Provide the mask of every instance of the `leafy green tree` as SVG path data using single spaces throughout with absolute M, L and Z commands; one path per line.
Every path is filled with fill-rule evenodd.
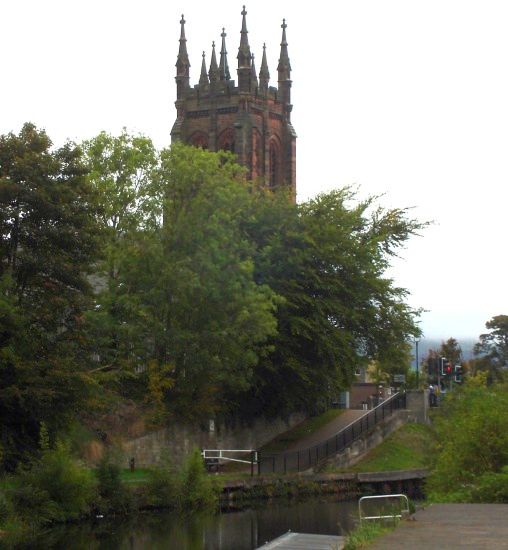
M 89 313 L 87 319 L 91 324 L 90 340 L 91 346 L 90 353 L 99 361 L 94 370 L 95 377 L 101 382 L 102 390 L 112 389 L 117 392 L 122 383 L 133 379 L 133 368 L 143 364 L 147 355 L 145 351 L 147 347 L 146 330 L 139 331 L 141 321 L 136 324 L 133 320 L 143 316 L 142 308 L 126 297 L 120 272 L 121 266 L 126 264 L 130 249 L 147 240 L 143 233 L 161 214 L 162 204 L 153 202 L 152 187 L 156 178 L 156 173 L 159 163 L 158 154 L 150 139 L 141 135 L 131 135 L 124 129 L 118 137 L 103 132 L 82 144 L 85 161 L 89 169 L 88 180 L 95 192 L 97 211 L 97 219 L 104 232 L 102 260 L 97 266 L 92 280 L 97 293 L 96 308 L 93 314 Z M 106 405 L 110 402 L 111 394 L 102 392 L 98 397 Z
M 316 404 L 350 385 L 357 367 L 376 361 L 385 366 L 406 364 L 408 355 L 403 342 L 419 332 L 413 321 L 417 313 L 403 303 L 406 293 L 383 274 L 397 250 L 424 225 L 408 218 L 406 210 L 384 210 L 376 206 L 374 198 L 359 202 L 351 189 L 329 193 L 298 207 L 283 194 L 271 193 L 245 182 L 244 172 L 226 153 L 213 153 L 177 144 L 160 154 L 160 168 L 151 175 L 143 201 L 149 208 L 136 213 L 140 200 L 129 206 L 130 220 L 139 220 L 115 231 L 122 235 L 114 241 L 115 269 L 105 292 L 98 297 L 96 310 L 89 315 L 95 328 L 94 340 L 101 351 L 101 369 L 145 381 L 146 398 L 163 414 L 168 407 L 182 414 L 200 416 L 240 409 L 247 414 L 270 413 L 277 414 L 297 408 L 316 409 Z M 115 203 L 102 193 L 103 211 Z
M 450 361 L 452 365 L 460 365 L 463 361 L 462 350 L 457 340 L 451 337 L 445 342 L 442 342 L 439 352 L 438 351 L 439 356 L 444 357 Z
M 390 354 L 385 354 L 381 359 L 373 361 L 369 366 L 369 371 L 374 382 L 378 384 L 381 383 L 388 385 L 392 385 L 394 375 L 401 374 L 405 376 L 406 382 L 406 387 L 415 387 L 416 383 L 416 374 L 410 367 L 413 358 L 412 351 L 413 345 L 408 342 L 402 342 L 396 349 L 396 357 L 391 357 Z
M 83 312 L 87 307 L 90 291 L 87 275 L 91 270 L 96 257 L 98 235 L 93 204 L 95 199 L 86 179 L 86 169 L 82 162 L 80 149 L 69 143 L 60 149 L 52 150 L 48 135 L 31 124 L 25 124 L 19 135 L 11 134 L 0 136 L 0 378 L 3 459 L 5 466 L 12 468 L 24 452 L 37 448 L 40 422 L 44 421 L 53 432 L 65 423 L 87 393 L 88 381 L 79 367 L 83 362 L 81 340 L 83 333 Z
M 85 161 L 89 169 L 88 180 L 95 191 L 98 204 L 98 220 L 107 232 L 109 238 L 106 242 L 106 260 L 108 277 L 115 278 L 116 272 L 116 253 L 121 240 L 130 232 L 141 228 L 152 222 L 161 214 L 161 204 L 154 202 L 151 187 L 155 179 L 158 166 L 158 155 L 150 139 L 142 135 L 132 136 L 124 129 L 119 136 L 113 136 L 104 132 L 82 144 Z
M 486 323 L 486 327 L 491 332 L 480 335 L 480 340 L 475 346 L 474 351 L 475 357 L 471 362 L 470 367 L 473 373 L 479 371 L 484 371 L 488 373 L 489 382 L 493 382 L 502 378 L 502 369 L 508 366 L 508 315 L 499 315 L 494 317 Z
M 92 315 L 98 334 L 108 334 L 108 326 L 116 326 L 114 347 L 106 342 L 106 365 L 112 364 L 122 371 L 146 370 L 148 397 L 164 402 L 184 415 L 207 414 L 230 408 L 223 395 L 227 388 L 234 391 L 250 388 L 253 367 L 257 363 L 267 337 L 275 334 L 276 322 L 274 315 L 276 296 L 267 285 L 258 284 L 254 279 L 253 245 L 242 232 L 241 219 L 251 199 L 240 168 L 225 153 L 215 154 L 177 144 L 162 153 L 161 168 L 150 189 L 152 203 L 163 206 L 151 219 L 153 223 L 127 230 L 117 245 L 117 275 L 107 291 L 99 297 L 96 312 Z
M 404 210 L 384 210 L 374 207 L 375 198 L 359 202 L 351 188 L 322 195 L 300 206 L 289 204 L 285 197 L 259 198 L 257 202 L 258 211 L 246 221 L 252 240 L 257 243 L 256 263 L 256 279 L 270 286 L 284 300 L 277 309 L 278 335 L 271 341 L 272 351 L 258 366 L 251 407 L 255 410 L 268 410 L 275 414 L 301 407 L 312 411 L 320 401 L 349 387 L 354 378 L 355 369 L 374 360 L 401 364 L 407 360 L 403 342 L 420 332 L 413 321 L 417 313 L 404 303 L 406 291 L 397 287 L 384 274 L 390 258 L 409 237 L 423 226 L 408 217 Z M 245 407 L 247 396 L 241 400 Z

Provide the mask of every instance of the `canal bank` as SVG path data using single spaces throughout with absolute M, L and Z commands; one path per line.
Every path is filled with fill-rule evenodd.
M 412 521 L 402 521 L 393 532 L 384 535 L 369 546 L 369 550 L 406 550 L 411 547 L 420 550 L 434 550 L 438 548 L 445 548 L 451 550 L 470 548 L 477 550 L 495 550 L 508 548 L 508 504 L 433 504 L 415 513 Z
M 300 496 L 312 494 L 335 494 L 339 500 L 348 500 L 362 495 L 373 494 L 403 493 L 414 499 L 423 499 L 423 485 L 429 471 L 425 469 L 415 469 L 400 471 L 365 473 L 339 473 L 299 474 L 280 476 L 259 476 L 222 482 L 221 503 L 228 503 L 241 502 L 248 500 L 285 496 Z

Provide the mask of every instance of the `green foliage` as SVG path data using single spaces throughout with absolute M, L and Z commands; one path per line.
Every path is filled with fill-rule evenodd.
M 348 534 L 346 541 L 343 548 L 345 550 L 359 550 L 366 547 L 379 537 L 391 531 L 395 528 L 395 525 L 388 525 L 384 523 L 373 521 L 368 521 L 360 524 L 355 530 Z
M 94 138 L 83 143 L 84 157 L 89 169 L 88 178 L 93 188 L 97 191 L 98 209 L 98 216 L 103 227 L 111 229 L 112 242 L 117 242 L 119 237 L 131 229 L 135 229 L 150 222 L 160 211 L 152 202 L 150 188 L 153 184 L 158 163 L 158 156 L 151 140 L 143 135 L 130 136 L 124 128 L 120 136 L 113 136 L 103 132 Z M 115 252 L 110 250 L 111 255 Z
M 215 507 L 218 505 L 218 490 L 214 485 L 211 477 L 207 475 L 201 454 L 198 449 L 194 449 L 187 459 L 181 471 L 179 483 L 179 496 L 178 503 L 181 510 L 190 511 Z
M 449 338 L 446 342 L 442 342 L 441 347 L 438 353 L 439 356 L 447 358 L 449 362 L 450 361 L 452 365 L 458 365 L 462 364 L 463 359 L 462 354 L 462 350 L 457 340 L 453 338 Z
M 406 377 L 406 387 L 413 387 L 416 383 L 415 372 L 410 369 L 411 364 L 413 343 L 404 342 L 399 345 L 396 351 L 396 356 L 394 357 L 389 353 L 385 354 L 379 359 L 372 362 L 369 366 L 368 372 L 372 381 L 378 384 L 384 384 L 390 387 L 393 383 L 393 376 L 400 373 Z
M 284 299 L 277 308 L 278 334 L 271 340 L 272 350 L 256 369 L 254 398 L 243 395 L 241 401 L 244 408 L 249 404 L 254 412 L 261 410 L 274 413 L 302 408 L 315 413 L 321 407 L 321 400 L 332 396 L 351 385 L 356 367 L 365 366 L 374 360 L 384 363 L 405 364 L 407 356 L 403 343 L 419 332 L 413 321 L 417 313 L 403 303 L 406 292 L 383 275 L 390 258 L 407 239 L 424 226 L 408 218 L 405 210 L 385 210 L 375 207 L 375 198 L 359 201 L 353 190 L 347 188 L 324 195 L 298 206 L 290 204 L 285 196 L 256 194 L 252 215 L 246 218 L 246 229 L 256 243 L 255 263 L 257 280 L 267 285 Z
M 64 445 L 58 444 L 56 448 L 44 451 L 40 459 L 32 464 L 31 468 L 22 470 L 14 479 L 14 486 L 8 490 L 15 512 L 31 523 L 33 527 L 51 522 L 77 519 L 87 514 L 95 497 L 95 481 L 91 472 L 72 457 Z
M 431 498 L 438 500 L 468 500 L 480 491 L 482 476 L 501 473 L 504 466 L 508 464 L 508 415 L 500 413 L 508 409 L 508 393 L 505 387 L 501 385 L 485 387 L 467 382 L 462 389 L 457 390 L 447 397 L 435 418 L 435 424 L 440 446 L 435 468 L 428 480 L 428 490 Z
M 4 468 L 13 470 L 20 459 L 47 447 L 86 406 L 109 408 L 115 400 L 132 399 L 149 407 L 156 422 L 163 422 L 169 413 L 193 419 L 240 412 L 245 415 L 276 414 L 302 409 L 320 413 L 329 399 L 352 382 L 355 368 L 374 362 L 384 366 L 406 362 L 405 340 L 419 333 L 414 321 L 417 312 L 405 305 L 405 292 L 384 275 L 395 252 L 425 225 L 410 219 L 406 210 L 377 208 L 375 197 L 360 201 L 351 189 L 336 190 L 301 205 L 293 204 L 287 196 L 260 189 L 245 180 L 245 172 L 227 152 L 214 153 L 178 144 L 158 154 L 149 138 L 123 133 L 117 137 L 103 133 L 82 145 L 83 151 L 70 143 L 55 151 L 47 134 L 27 123 L 18 135 L 0 136 L 0 412 L 2 423 L 1 449 Z
M 127 490 L 124 485 L 121 478 L 121 469 L 110 453 L 105 453 L 100 462 L 95 472 L 98 483 L 99 507 L 102 511 L 107 511 L 112 510 L 118 512 L 129 512 L 133 506 L 131 494 Z
M 470 363 L 470 369 L 473 374 L 480 371 L 488 373 L 488 382 L 491 383 L 502 380 L 502 368 L 508 365 L 508 315 L 497 315 L 486 323 L 486 327 L 491 332 L 480 335 L 480 341 L 476 344 L 474 349 L 475 357 Z
M 378 446 L 373 449 L 356 465 L 348 469 L 348 471 L 363 472 L 374 472 L 406 470 L 432 467 L 437 445 L 436 436 L 432 428 L 421 424 L 406 424 L 390 435 Z
M 169 460 L 165 458 L 159 466 L 150 470 L 147 484 L 149 497 L 150 501 L 154 506 L 159 507 L 174 508 L 179 503 L 179 480 L 178 475 Z
M 302 408 L 318 413 L 328 397 L 351 384 L 355 367 L 375 360 L 386 366 L 408 362 L 403 342 L 419 332 L 414 323 L 415 312 L 404 304 L 405 291 L 382 276 L 396 250 L 424 225 L 408 219 L 406 210 L 384 210 L 376 206 L 373 198 L 359 202 L 351 189 L 338 190 L 297 207 L 285 195 L 266 192 L 245 182 L 243 169 L 234 163 L 231 155 L 175 144 L 157 157 L 149 140 L 124 134 L 117 138 L 103 134 L 83 145 L 92 170 L 90 178 L 99 193 L 99 211 L 109 213 L 101 222 L 109 229 L 114 256 L 107 265 L 107 285 L 87 318 L 93 328 L 93 342 L 101 363 L 97 369 L 104 381 L 118 384 L 122 392 L 140 386 L 154 409 L 154 420 L 162 422 L 168 409 L 188 417 L 202 417 L 240 409 L 244 414 L 277 413 Z
M 477 479 L 474 486 L 470 491 L 469 500 L 473 502 L 498 503 L 508 503 L 508 466 L 504 466 L 500 472 L 496 473 L 490 472 L 484 474 Z
M 3 467 L 12 471 L 23 454 L 35 451 L 38 445 L 40 422 L 44 422 L 50 435 L 65 425 L 87 396 L 89 382 L 83 371 L 87 358 L 82 354 L 83 324 L 82 312 L 87 308 L 90 289 L 86 276 L 91 270 L 97 255 L 99 231 L 95 221 L 93 192 L 87 182 L 79 148 L 69 143 L 55 151 L 48 136 L 31 124 L 25 124 L 19 135 L 11 134 L 0 136 L 0 394 L 0 415 L 2 426 Z

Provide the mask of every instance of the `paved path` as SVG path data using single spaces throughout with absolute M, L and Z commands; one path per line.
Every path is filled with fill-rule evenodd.
M 508 504 L 434 504 L 416 513 L 413 520 L 404 521 L 392 532 L 382 537 L 369 546 L 369 550 L 391 550 L 404 549 L 419 550 L 456 549 L 473 548 L 479 550 L 489 550 L 508 549 Z
M 270 542 L 258 548 L 258 550 L 342 550 L 344 543 L 344 537 L 326 535 L 306 534 L 294 533 L 290 532 L 285 534 Z
M 284 451 L 285 452 L 289 452 L 307 449 L 323 442 L 332 437 L 346 426 L 350 424 L 363 415 L 368 413 L 369 411 L 362 410 L 346 409 L 343 413 L 330 422 L 308 436 L 303 438 Z

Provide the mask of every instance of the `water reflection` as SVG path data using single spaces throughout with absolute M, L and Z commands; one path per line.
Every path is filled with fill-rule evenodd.
M 33 548 L 89 550 L 113 550 L 118 549 L 135 550 L 158 549 L 197 550 L 251 550 L 289 531 L 338 535 L 352 528 L 357 508 L 355 504 L 314 498 L 302 502 L 278 501 L 264 502 L 255 509 L 225 512 L 216 515 L 200 514 L 184 517 L 169 513 L 143 513 L 130 518 L 106 519 L 54 528 L 43 536 Z

